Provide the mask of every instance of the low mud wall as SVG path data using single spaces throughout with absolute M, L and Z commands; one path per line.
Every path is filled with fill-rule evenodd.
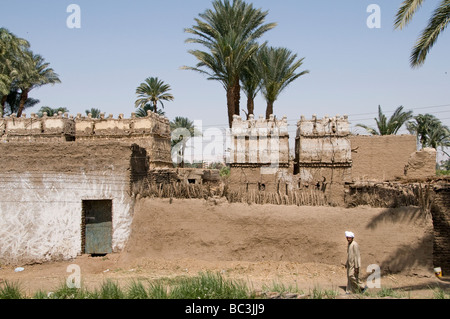
M 434 260 L 433 260 L 435 267 L 441 267 L 441 268 L 445 277 L 450 275 L 450 183 L 442 185 L 437 185 L 434 189 L 435 194 L 433 204 L 431 208 L 432 218 L 433 216 L 434 240 L 433 250 L 434 252 Z
M 352 157 L 352 179 L 356 181 L 363 180 L 363 181 L 372 180 L 383 181 L 392 180 L 404 176 L 405 167 L 412 153 L 417 150 L 416 141 L 416 137 L 412 135 L 367 136 L 358 136 L 349 136 L 351 145 Z

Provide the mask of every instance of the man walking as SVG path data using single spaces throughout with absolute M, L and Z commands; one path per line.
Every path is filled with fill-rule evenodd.
M 361 265 L 361 260 L 359 246 L 356 241 L 354 241 L 355 234 L 346 230 L 345 234 L 348 244 L 347 252 L 348 254 L 346 266 L 347 270 L 347 275 L 348 281 L 346 291 L 347 294 L 357 292 L 364 292 L 368 287 L 363 285 L 359 278 L 359 273 Z

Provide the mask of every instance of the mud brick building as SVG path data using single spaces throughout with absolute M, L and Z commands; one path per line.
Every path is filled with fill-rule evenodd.
M 62 258 L 72 258 L 82 253 L 103 254 L 121 250 L 127 241 L 133 216 L 135 197 L 133 185 L 145 178 L 151 168 L 166 167 L 171 164 L 170 151 L 170 135 L 169 120 L 149 112 L 146 118 L 136 118 L 133 114 L 129 120 L 120 115 L 116 120 L 112 116 L 95 119 L 79 115 L 75 118 L 60 114 L 54 117 L 8 117 L 0 120 L 0 189 L 0 262 L 34 262 Z
M 232 188 L 240 188 L 246 191 L 257 190 L 270 192 L 285 191 L 286 187 L 286 178 L 291 175 L 289 171 L 289 141 L 288 126 L 286 116 L 279 121 L 273 116 L 268 120 L 262 117 L 256 119 L 251 115 L 248 121 L 242 120 L 240 116 L 235 116 L 232 124 L 230 162 L 231 170 L 229 182 Z
M 339 204 L 343 202 L 344 184 L 351 182 L 352 168 L 352 163 L 351 144 L 349 139 L 350 131 L 350 127 L 347 116 L 326 117 L 319 119 L 315 116 L 310 119 L 306 119 L 302 116 L 300 121 L 297 124 L 297 131 L 295 149 L 295 153 L 294 174 L 299 175 L 299 188 L 314 187 L 321 189 L 327 197 L 329 202 Z

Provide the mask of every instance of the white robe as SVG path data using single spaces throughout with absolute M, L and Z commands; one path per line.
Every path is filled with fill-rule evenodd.
M 346 292 L 350 293 L 351 292 L 357 292 L 360 290 L 364 289 L 364 285 L 361 282 L 359 278 L 359 273 L 357 274 L 355 273 L 355 269 L 360 270 L 361 266 L 361 261 L 359 245 L 353 240 L 348 246 L 347 253 L 348 251 L 348 256 L 346 265 L 347 269 L 347 276 L 348 280 Z

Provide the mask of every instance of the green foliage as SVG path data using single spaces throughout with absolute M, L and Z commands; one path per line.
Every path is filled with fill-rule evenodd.
M 373 135 L 390 135 L 397 134 L 401 127 L 409 120 L 413 117 L 413 111 L 403 112 L 403 106 L 399 106 L 388 120 L 379 105 L 378 110 L 378 118 L 375 119 L 377 125 L 377 129 L 372 128 L 368 126 L 361 124 L 357 124 L 356 126 L 364 128 L 369 133 Z
M 195 276 L 183 276 L 172 278 L 163 278 L 155 280 L 134 280 L 123 286 L 114 281 L 108 279 L 102 283 L 99 289 L 95 289 L 90 291 L 84 288 L 69 288 L 63 283 L 55 291 L 49 292 L 38 290 L 31 299 L 106 299 L 110 300 L 119 299 L 186 299 L 190 300 L 207 299 L 256 299 L 256 294 L 244 281 L 228 279 L 218 272 L 205 271 Z M 0 299 L 28 299 L 19 284 L 6 281 L 0 284 Z M 384 298 L 388 297 L 395 298 L 407 298 L 411 295 L 402 290 L 385 287 L 372 293 L 368 291 L 357 295 L 361 298 Z M 297 285 L 286 285 L 275 280 L 271 286 L 263 285 L 262 290 L 283 294 L 287 293 L 304 294 Z M 337 289 L 323 289 L 316 284 L 306 297 L 310 299 L 335 299 L 339 294 Z M 438 287 L 434 288 L 429 287 L 434 299 L 449 299 L 450 295 L 448 291 Z
M 148 299 L 169 299 L 170 296 L 167 287 L 166 287 L 160 282 L 152 282 L 149 284 L 148 293 Z
M 201 132 L 195 129 L 194 122 L 185 117 L 177 117 L 170 122 L 171 134 L 171 139 L 172 157 L 176 154 L 177 158 L 176 162 L 182 169 L 185 165 L 185 160 L 184 156 L 185 152 L 186 144 L 189 139 L 195 136 L 201 136 Z
M 4 115 L 6 115 L 17 114 L 19 110 L 20 106 L 21 94 L 20 90 L 18 88 L 14 88 L 7 94 L 9 95 L 5 96 Z M 40 103 L 41 102 L 37 99 L 31 98 L 27 98 L 27 99 L 24 104 L 23 109 L 23 110 L 34 107 L 36 105 Z
M 240 109 L 239 105 L 240 97 L 240 81 L 241 75 L 253 55 L 258 50 L 259 44 L 255 41 L 268 31 L 275 27 L 276 23 L 264 23 L 269 12 L 256 9 L 252 5 L 240 0 L 215 0 L 212 4 L 214 9 L 207 9 L 195 19 L 196 24 L 184 30 L 193 36 L 185 42 L 203 45 L 204 50 L 192 50 L 188 51 L 199 61 L 195 67 L 184 66 L 183 69 L 196 71 L 207 76 L 209 80 L 215 80 L 220 82 L 226 91 L 229 126 L 231 127 L 234 115 L 239 115 Z
M 429 114 L 419 115 L 415 116 L 413 121 L 407 122 L 407 128 L 410 133 L 416 135 L 419 142 L 423 148 L 429 147 L 437 149 L 439 146 L 443 149 L 446 147 L 450 147 L 450 130 L 447 126 L 443 125 L 441 121 L 433 115 Z
M 310 299 L 334 299 L 337 297 L 338 293 L 336 290 L 327 290 L 322 289 L 318 286 L 315 286 L 310 294 Z
M 388 287 L 382 287 L 381 290 L 376 293 L 376 296 L 383 298 L 386 297 L 398 298 L 402 298 L 406 296 L 406 294 L 401 290 L 396 290 L 392 288 Z
M 154 106 L 148 103 L 143 107 L 138 108 L 136 111 L 136 117 L 142 118 L 148 116 L 148 112 L 155 112 L 155 109 Z M 165 116 L 165 112 L 159 109 L 156 112 L 159 115 Z
M 266 118 L 269 119 L 269 116 L 273 114 L 273 104 L 277 99 L 281 92 L 285 90 L 290 84 L 301 76 L 309 73 L 308 69 L 297 73 L 297 70 L 302 66 L 304 58 L 298 59 L 296 54 L 286 48 L 278 48 L 263 46 L 259 51 L 257 55 L 257 66 L 261 79 L 261 87 L 263 95 L 267 101 Z
M 92 114 L 91 115 L 91 117 L 94 118 L 98 118 L 96 119 L 100 118 L 101 110 L 97 108 L 93 108 L 85 110 L 86 115 Z
M 412 51 L 410 59 L 411 67 L 415 68 L 423 65 L 429 52 L 436 42 L 439 36 L 444 30 L 450 22 L 450 0 L 442 0 L 439 4 L 428 21 L 427 27 L 423 30 Z M 396 29 L 402 29 L 411 21 L 413 16 L 421 6 L 424 0 L 404 0 L 397 13 L 394 25 Z
M 67 108 L 63 107 L 56 108 L 52 108 L 47 106 L 42 106 L 38 112 L 38 116 L 41 117 L 45 114 L 43 113 L 47 113 L 47 116 L 52 117 L 60 112 L 64 113 L 68 113 L 69 111 Z
M 450 171 L 450 157 L 449 159 L 441 161 L 440 165 L 439 166 L 440 169 L 443 170 Z
M 304 292 L 297 287 L 299 286 L 287 285 L 281 282 L 275 281 L 273 281 L 271 286 L 263 285 L 262 288 L 263 291 L 277 292 L 281 294 L 288 293 L 295 293 L 304 294 Z
M 221 177 L 225 177 L 225 178 L 229 177 L 231 172 L 229 167 L 225 166 L 221 168 L 219 173 Z
M 18 284 L 19 283 L 6 281 L 0 285 L 0 299 L 23 299 L 23 294 L 20 285 Z
M 1 115 L 4 116 L 4 110 L 7 97 L 13 92 L 20 90 L 19 106 L 17 110 L 17 117 L 21 116 L 29 97 L 28 96 L 29 92 L 35 88 L 49 84 L 55 84 L 61 82 L 58 76 L 41 55 L 33 53 L 30 49 L 30 45 L 26 40 L 19 38 L 4 28 L 0 28 L 0 84 L 1 108 Z
M 161 280 L 149 282 L 147 290 L 141 281 L 132 281 L 125 290 L 118 283 L 111 280 L 107 280 L 103 282 L 100 288 L 89 291 L 83 288 L 69 288 L 63 284 L 54 292 L 47 292 L 40 290 L 33 295 L 33 299 L 106 299 L 110 300 L 117 299 L 248 299 L 254 295 L 243 282 L 226 279 L 219 273 L 205 272 L 193 277 L 182 277 L 176 280 L 172 280 L 165 285 Z M 6 282 L 0 286 L 0 299 L 26 299 L 18 284 Z
M 247 299 L 250 293 L 247 287 L 242 282 L 225 279 L 218 273 L 205 272 L 207 273 L 200 273 L 198 276 L 184 279 L 182 282 L 171 289 L 170 298 L 179 299 Z
M 145 108 L 148 104 L 152 105 L 154 112 L 158 112 L 157 106 L 158 102 L 164 107 L 163 101 L 174 101 L 174 96 L 170 93 L 171 89 L 170 85 L 165 83 L 161 80 L 156 77 L 148 77 L 136 90 L 136 94 L 138 95 L 138 99 L 135 102 L 135 106 L 138 108 Z
M 126 295 L 122 290 L 120 286 L 116 282 L 109 280 L 108 280 L 102 284 L 99 294 L 98 294 L 100 299 L 124 299 Z
M 450 292 L 447 292 L 443 289 L 439 287 L 433 289 L 433 298 L 436 299 L 450 299 Z

